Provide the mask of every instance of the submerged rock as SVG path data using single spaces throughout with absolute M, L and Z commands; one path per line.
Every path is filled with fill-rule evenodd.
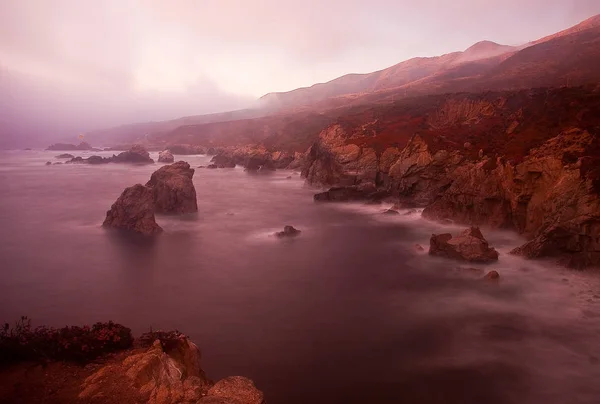
M 480 231 L 478 227 L 471 227 L 455 237 L 448 233 L 437 235 L 431 235 L 429 254 L 453 259 L 474 262 L 490 262 L 498 260 L 498 254 L 496 250 L 490 247 Z
M 49 161 L 48 161 L 44 164 L 47 166 L 51 165 L 53 164 Z
M 131 187 L 126 188 L 107 213 L 103 226 L 108 228 L 112 228 L 129 231 L 148 236 L 154 235 L 160 233 L 163 229 L 155 222 L 154 209 L 154 197 L 153 190 L 140 184 L 137 184 Z
M 384 211 L 381 213 L 388 215 L 399 215 L 399 212 L 397 210 L 393 209 L 388 209 Z
M 175 162 L 174 161 L 174 157 L 171 151 L 169 150 L 163 150 L 165 151 L 161 151 L 158 156 L 158 162 L 171 163 Z
M 70 159 L 74 158 L 74 155 L 67 153 L 62 153 L 64 154 L 60 154 L 56 156 L 55 157 L 55 158 L 62 159 Z
M 494 281 L 499 280 L 500 276 L 498 272 L 494 270 L 492 270 L 487 273 L 484 278 L 488 280 L 490 280 Z
M 289 225 L 284 226 L 284 227 L 283 231 L 275 233 L 276 236 L 280 238 L 287 237 L 294 237 L 300 234 L 301 232 L 300 230 L 296 229 L 293 226 Z
M 170 165 L 165 165 L 153 173 L 146 186 L 152 190 L 154 199 L 154 208 L 157 213 L 172 214 L 180 214 L 198 212 L 196 191 L 192 180 L 194 171 L 187 162 L 180 161 Z

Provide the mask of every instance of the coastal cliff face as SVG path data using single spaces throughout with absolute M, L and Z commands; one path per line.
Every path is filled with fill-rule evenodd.
M 460 223 L 512 229 L 521 233 L 531 241 L 512 252 L 530 258 L 559 257 L 568 265 L 574 267 L 600 266 L 600 200 L 598 196 L 596 167 L 599 161 L 597 151 L 598 137 L 585 130 L 576 128 L 562 132 L 529 152 L 522 162 L 515 164 L 503 157 L 487 157 L 482 151 L 473 159 L 470 145 L 463 145 L 462 149 L 432 151 L 427 142 L 419 135 L 414 135 L 402 150 L 388 148 L 377 155 L 372 148 L 362 148 L 352 143 L 352 138 L 338 126 L 332 126 L 321 133 L 320 138 L 309 150 L 303 174 L 308 183 L 315 185 L 354 185 L 373 181 L 377 186 L 402 199 L 408 199 L 424 207 L 423 217 L 434 220 L 450 220 Z

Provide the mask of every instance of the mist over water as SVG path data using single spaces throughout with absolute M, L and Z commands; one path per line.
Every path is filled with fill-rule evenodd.
M 77 165 L 43 166 L 59 152 L 0 152 L 0 320 L 12 321 L 26 314 L 38 325 L 88 324 L 111 319 L 131 327 L 136 335 L 151 328 L 176 328 L 189 335 L 203 350 L 203 368 L 213 380 L 235 374 L 252 378 L 271 404 L 367 402 L 371 403 L 598 403 L 600 396 L 600 309 L 600 279 L 594 272 L 571 272 L 548 262 L 528 262 L 506 254 L 521 241 L 515 233 L 484 231 L 484 235 L 501 254 L 499 262 L 489 266 L 467 265 L 429 256 L 413 248 L 416 242 L 427 248 L 431 233 L 457 232 L 460 228 L 423 221 L 418 214 L 392 216 L 380 215 L 385 206 L 315 204 L 312 200 L 313 190 L 306 188 L 297 174 L 281 170 L 271 175 L 251 175 L 240 169 L 197 169 L 193 180 L 198 194 L 199 214 L 182 217 L 156 217 L 165 232 L 153 242 L 119 235 L 100 228 L 106 212 L 125 187 L 146 182 L 159 164 L 144 166 L 110 164 L 101 166 Z M 482 281 L 478 275 L 458 267 L 496 268 L 502 277 L 498 285 Z M 283 241 L 271 235 L 288 223 L 303 231 L 298 238 Z M 209 156 L 179 156 L 194 167 L 208 164 Z

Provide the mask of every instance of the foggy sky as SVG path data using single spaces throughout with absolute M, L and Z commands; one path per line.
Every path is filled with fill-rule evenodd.
M 464 49 L 483 39 L 511 45 L 521 44 L 566 28 L 600 12 L 600 1 L 596 0 L 455 0 L 451 1 L 419 0 L 320 0 L 236 0 L 1 0 L 0 5 L 0 137 L 16 131 L 25 119 L 50 136 L 138 121 L 157 120 L 247 107 L 264 93 L 288 90 L 330 80 L 346 73 L 375 71 L 415 56 L 432 56 Z

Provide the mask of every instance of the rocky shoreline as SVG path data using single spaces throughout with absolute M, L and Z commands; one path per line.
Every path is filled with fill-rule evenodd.
M 315 195 L 315 200 L 369 200 L 386 197 L 423 207 L 423 218 L 439 221 L 450 220 L 457 224 L 476 225 L 515 230 L 531 240 L 512 252 L 530 258 L 555 257 L 568 266 L 578 268 L 600 266 L 600 209 L 598 165 L 600 161 L 597 138 L 586 131 L 575 128 L 548 140 L 530 151 L 521 162 L 508 161 L 501 156 L 487 156 L 481 149 L 475 158 L 470 157 L 471 144 L 465 144 L 462 149 L 431 151 L 430 146 L 418 135 L 414 135 L 403 149 L 391 147 L 378 153 L 372 148 L 364 148 L 351 143 L 352 139 L 339 125 L 334 125 L 321 133 L 318 141 L 308 150 L 302 174 L 309 184 L 320 186 L 337 186 L 324 193 Z
M 399 206 L 424 208 L 422 215 L 425 219 L 514 230 L 528 239 L 527 243 L 511 252 L 529 258 L 553 257 L 570 268 L 600 267 L 600 142 L 597 136 L 578 128 L 569 129 L 552 138 L 541 141 L 522 158 L 517 160 L 475 149 L 469 142 L 449 149 L 434 148 L 419 134 L 412 136 L 404 147 L 376 148 L 356 145 L 353 136 L 339 124 L 334 124 L 321 132 L 318 139 L 305 153 L 269 150 L 262 145 L 248 145 L 237 147 L 212 147 L 177 145 L 173 147 L 176 151 L 201 152 L 214 154 L 208 169 L 230 168 L 240 165 L 250 172 L 267 173 L 276 169 L 300 170 L 308 185 L 331 189 L 315 194 L 315 201 L 324 202 L 368 201 L 373 204 L 387 199 Z M 153 162 L 143 147 L 135 144 L 131 150 L 109 158 L 94 156 L 87 159 L 73 158 L 67 163 Z M 159 162 L 174 161 L 172 149 L 165 149 L 160 153 Z M 154 234 L 149 225 L 142 233 Z

